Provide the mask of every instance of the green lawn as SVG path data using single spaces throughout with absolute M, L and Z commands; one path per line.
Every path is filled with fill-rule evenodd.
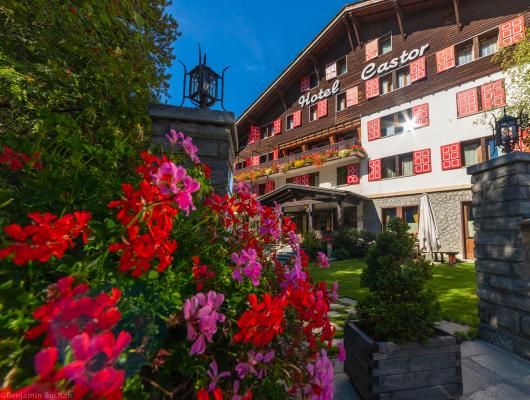
M 442 318 L 474 327 L 478 325 L 476 286 L 474 263 L 461 263 L 454 266 L 444 265 L 438 265 L 433 268 L 433 279 L 427 284 L 437 293 L 442 310 Z M 368 293 L 367 289 L 360 287 L 360 276 L 365 265 L 363 260 L 351 259 L 331 262 L 329 270 L 315 267 L 310 268 L 312 275 L 317 281 L 338 282 L 339 286 L 339 295 L 355 299 L 363 298 Z

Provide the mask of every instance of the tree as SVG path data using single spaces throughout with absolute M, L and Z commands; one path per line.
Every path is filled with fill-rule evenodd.
M 505 47 L 495 56 L 493 60 L 500 63 L 508 79 L 506 80 L 507 88 L 507 92 L 509 95 L 509 105 L 506 109 L 508 114 L 515 115 L 530 115 L 530 28 L 526 33 L 526 38 L 520 41 L 514 46 Z M 524 140 L 527 151 L 530 151 L 530 135 L 525 135 Z
M 66 209 L 92 207 L 103 209 L 115 190 L 113 183 L 122 179 L 138 149 L 146 144 L 145 133 L 149 126 L 147 106 L 167 90 L 168 69 L 173 59 L 172 44 L 178 35 L 176 22 L 166 11 L 168 0 L 153 0 L 142 2 L 127 0 L 113 1 L 101 0 L 56 2 L 52 5 L 46 0 L 23 1 L 5 0 L 0 7 L 0 132 L 2 144 L 27 153 L 39 152 L 47 156 L 42 162 L 44 169 L 37 179 L 27 175 L 24 180 L 18 180 L 12 175 L 0 183 L 0 205 L 8 203 L 1 214 L 24 213 L 23 204 L 30 208 L 62 212 Z
M 386 230 L 378 235 L 373 245 L 369 248 L 366 260 L 367 265 L 361 276 L 361 286 L 369 288 L 370 294 L 358 303 L 358 314 L 362 327 L 377 340 L 390 340 L 398 342 L 421 341 L 430 337 L 433 331 L 433 326 L 439 315 L 440 307 L 433 292 L 425 288 L 426 281 L 432 277 L 431 264 L 423 259 L 414 259 L 414 239 L 408 232 L 409 227 L 402 219 L 394 218 L 389 223 Z

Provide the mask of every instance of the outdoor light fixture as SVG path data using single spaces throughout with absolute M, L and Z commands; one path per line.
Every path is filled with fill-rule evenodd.
M 187 97 L 194 105 L 206 110 L 211 107 L 219 100 L 224 111 L 224 74 L 229 67 L 224 67 L 221 76 L 206 64 L 206 53 L 203 58 L 199 45 L 199 63 L 188 74 L 185 64 L 179 60 L 179 62 L 183 65 L 184 69 L 183 96 L 181 107 Z M 186 84 L 189 75 L 188 92 L 186 95 Z M 219 95 L 219 84 L 221 94 Z
M 490 124 L 493 128 L 496 145 L 503 148 L 504 152 L 507 154 L 512 151 L 519 140 L 519 132 L 527 126 L 527 116 L 521 113 L 516 117 L 506 114 L 506 109 L 504 108 L 502 117 L 498 120 L 492 113 L 495 123 L 494 127 L 490 122 Z

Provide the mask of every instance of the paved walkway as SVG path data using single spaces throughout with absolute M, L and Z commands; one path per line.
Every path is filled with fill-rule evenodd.
M 462 400 L 530 400 L 530 361 L 521 358 L 483 341 L 477 340 L 463 342 L 461 347 L 462 355 L 462 366 L 464 389 Z M 336 363 L 335 370 L 335 400 L 361 400 L 353 389 L 342 369 L 342 363 Z

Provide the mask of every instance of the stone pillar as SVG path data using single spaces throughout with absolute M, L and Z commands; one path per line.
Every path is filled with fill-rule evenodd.
M 472 175 L 472 210 L 475 221 L 475 249 L 480 318 L 479 333 L 481 338 L 507 350 L 530 359 L 530 200 L 530 153 L 515 152 L 468 168 L 468 174 Z
M 168 133 L 170 129 L 181 131 L 187 136 L 191 136 L 194 144 L 199 148 L 198 155 L 202 162 L 207 164 L 212 170 L 211 180 L 216 192 L 220 194 L 225 194 L 230 190 L 232 182 L 234 158 L 238 148 L 238 141 L 234 115 L 232 112 L 213 110 L 205 110 L 197 108 L 181 107 L 161 104 L 149 105 L 149 114 L 152 120 L 153 136 L 152 141 L 153 145 L 162 144 L 169 150 L 164 135 Z
M 344 216 L 343 203 L 340 199 L 337 203 L 338 203 L 337 208 L 337 213 L 338 231 L 341 232 L 342 232 L 344 228 Z

